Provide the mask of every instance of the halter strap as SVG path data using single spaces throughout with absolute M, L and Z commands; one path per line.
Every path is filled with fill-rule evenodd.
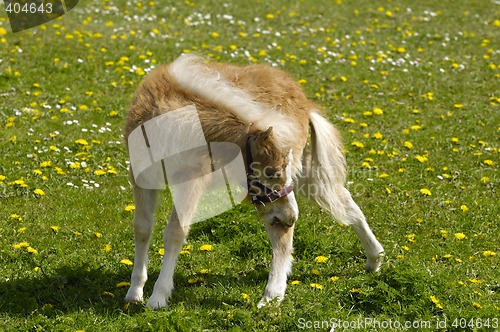
M 246 152 L 248 168 L 247 173 L 247 179 L 248 191 L 252 201 L 254 205 L 260 204 L 264 206 L 267 203 L 272 203 L 279 199 L 288 195 L 293 191 L 293 184 L 291 184 L 278 191 L 271 189 L 261 182 L 258 179 L 255 175 L 252 167 L 253 159 L 250 146 L 250 139 L 247 139 Z M 258 188 L 258 191 L 254 190 L 254 188 Z

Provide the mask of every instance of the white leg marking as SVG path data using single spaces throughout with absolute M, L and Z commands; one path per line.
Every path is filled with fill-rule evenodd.
M 266 223 L 266 230 L 272 245 L 273 255 L 267 285 L 263 297 L 258 304 L 258 309 L 264 306 L 275 298 L 280 303 L 284 297 L 287 284 L 287 276 L 291 273 L 293 244 L 293 238 L 294 226 L 289 227 L 285 227 L 279 224 L 272 226 Z
M 174 286 L 173 279 L 174 270 L 179 253 L 181 251 L 183 243 L 189 232 L 189 226 L 181 227 L 179 219 L 174 208 L 164 233 L 164 248 L 165 250 L 160 274 L 155 284 L 152 296 L 148 300 L 147 305 L 152 308 L 156 309 L 167 306 L 167 302 L 171 295 Z
M 164 232 L 164 255 L 160 274 L 154 286 L 153 293 L 147 304 L 150 307 L 155 309 L 165 307 L 174 287 L 173 278 L 174 270 L 179 253 L 188 234 L 192 217 L 196 209 L 203 190 L 206 184 L 200 178 L 199 181 L 192 181 L 190 186 L 181 192 L 177 192 L 180 201 L 189 202 L 189 204 L 182 204 L 183 209 L 182 214 L 178 213 L 175 206 Z
M 383 261 L 384 255 L 384 250 L 382 246 L 376 238 L 366 221 L 365 217 L 358 205 L 353 200 L 348 190 L 344 188 L 343 191 L 343 197 L 345 201 L 345 205 L 347 222 L 354 230 L 363 246 L 366 252 L 367 260 L 365 268 L 369 271 L 378 271 Z
M 134 233 L 135 251 L 134 266 L 131 278 L 131 285 L 125 298 L 126 302 L 143 302 L 143 288 L 147 278 L 148 250 L 154 222 L 154 212 L 156 204 L 157 191 L 143 189 L 134 185 L 134 194 L 136 207 L 133 224 L 134 226 Z

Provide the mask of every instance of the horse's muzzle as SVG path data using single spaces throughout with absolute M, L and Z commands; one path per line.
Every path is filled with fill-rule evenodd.
M 274 216 L 270 222 L 271 227 L 272 226 L 281 225 L 288 228 L 293 226 L 297 218 L 293 217 L 283 218 L 279 218 L 275 216 L 275 218 Z

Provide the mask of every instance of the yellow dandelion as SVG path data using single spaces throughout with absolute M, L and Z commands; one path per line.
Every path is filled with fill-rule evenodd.
M 30 254 L 37 255 L 38 253 L 38 251 L 30 246 L 28 246 L 27 249 L 28 253 L 32 253 Z
M 471 281 L 469 282 L 476 284 L 482 284 L 483 282 L 484 281 L 479 279 L 473 278 L 472 278 L 468 280 Z
M 130 212 L 135 210 L 136 209 L 135 205 L 128 205 L 123 209 L 126 211 Z
M 430 190 L 425 188 L 421 188 L 423 189 L 420 189 L 420 193 L 427 196 L 431 196 L 432 194 Z
M 465 239 L 467 238 L 465 234 L 461 233 L 455 233 L 455 238 L 459 240 Z
M 132 264 L 133 266 L 133 262 L 131 260 L 127 259 L 123 259 L 119 262 L 122 264 L 131 266 Z
M 190 278 L 188 281 L 189 284 L 192 284 L 204 281 L 205 280 L 201 277 L 197 277 L 193 278 Z
M 117 283 L 116 286 L 118 288 L 126 287 L 130 286 L 130 282 L 124 281 Z
M 311 283 L 310 286 L 317 289 L 323 289 L 323 286 L 321 284 L 317 283 Z
M 431 302 L 435 304 L 435 306 L 439 309 L 443 309 L 442 303 L 441 305 L 439 298 L 438 300 L 435 296 L 431 295 L 433 296 L 430 296 L 430 298 Z
M 243 293 L 241 294 L 243 299 L 245 299 L 245 300 L 250 298 L 250 297 L 247 293 Z
M 427 162 L 428 161 L 428 157 L 425 156 L 417 155 L 415 158 L 421 163 Z
M 213 246 L 209 244 L 205 244 L 201 246 L 200 246 L 199 250 L 204 251 L 211 251 L 213 250 Z
M 442 229 L 440 230 L 441 236 L 445 239 L 449 238 L 448 237 L 448 232 L 446 230 Z
M 38 188 L 34 190 L 34 193 L 39 196 L 44 196 L 45 194 L 45 192 L 41 189 Z
M 481 309 L 482 307 L 482 305 L 476 302 L 473 302 L 472 306 L 478 309 Z
M 496 256 L 496 252 L 487 250 L 488 251 L 483 251 L 483 256 L 485 257 L 489 257 Z
M 75 143 L 80 145 L 85 146 L 89 145 L 89 144 L 85 139 L 81 138 L 79 140 L 78 138 L 75 142 Z
M 51 226 L 50 228 L 55 232 L 56 232 L 61 228 L 58 226 Z
M 111 245 L 107 244 L 104 246 L 104 251 L 108 252 L 112 250 L 112 249 Z
M 301 283 L 302 282 L 298 280 L 295 280 L 291 281 L 292 286 L 293 285 L 297 285 Z
M 318 256 L 313 260 L 316 262 L 320 263 L 324 263 L 328 261 L 328 257 L 322 256 Z
M 494 163 L 494 161 L 492 160 L 484 160 L 483 163 L 489 166 L 492 166 Z
M 158 252 L 162 257 L 164 254 L 164 248 L 160 248 L 158 251 Z
M 411 233 L 412 234 L 408 234 L 405 236 L 409 242 L 413 243 L 416 242 L 415 239 L 415 234 Z
M 374 108 L 373 111 L 374 114 L 377 115 L 381 115 L 383 114 L 383 110 L 380 108 Z
M 337 276 L 333 276 L 329 278 L 330 283 L 331 282 L 335 282 L 339 280 L 341 278 Z
M 26 247 L 29 247 L 29 243 L 27 242 L 22 242 L 20 243 L 14 244 L 13 247 L 14 249 L 18 249 Z

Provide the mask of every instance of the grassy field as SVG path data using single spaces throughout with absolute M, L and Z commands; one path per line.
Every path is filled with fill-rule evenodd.
M 316 327 L 326 332 L 334 321 L 349 330 L 389 330 L 404 326 L 429 330 L 498 330 L 500 323 L 500 224 L 499 220 L 500 76 L 500 6 L 493 1 L 401 1 L 233 1 L 126 1 L 86 0 L 60 18 L 27 31 L 12 34 L 4 8 L 0 6 L 0 276 L 0 330 L 21 331 L 296 331 Z M 311 202 L 299 199 L 301 215 L 296 227 L 294 265 L 285 300 L 280 307 L 255 308 L 265 288 L 271 251 L 262 223 L 250 206 L 240 206 L 220 216 L 194 225 L 175 272 L 176 287 L 169 308 L 155 312 L 140 305 L 124 305 L 133 257 L 132 215 L 133 200 L 127 179 L 127 155 L 122 136 L 123 118 L 138 83 L 150 69 L 192 50 L 215 60 L 237 64 L 270 63 L 290 72 L 313 100 L 325 107 L 331 119 L 343 133 L 349 169 L 349 187 L 386 251 L 387 260 L 378 274 L 364 272 L 364 250 L 350 229 L 340 226 Z M 161 264 L 162 231 L 170 208 L 165 195 L 151 249 L 150 280 L 144 289 L 149 297 Z

